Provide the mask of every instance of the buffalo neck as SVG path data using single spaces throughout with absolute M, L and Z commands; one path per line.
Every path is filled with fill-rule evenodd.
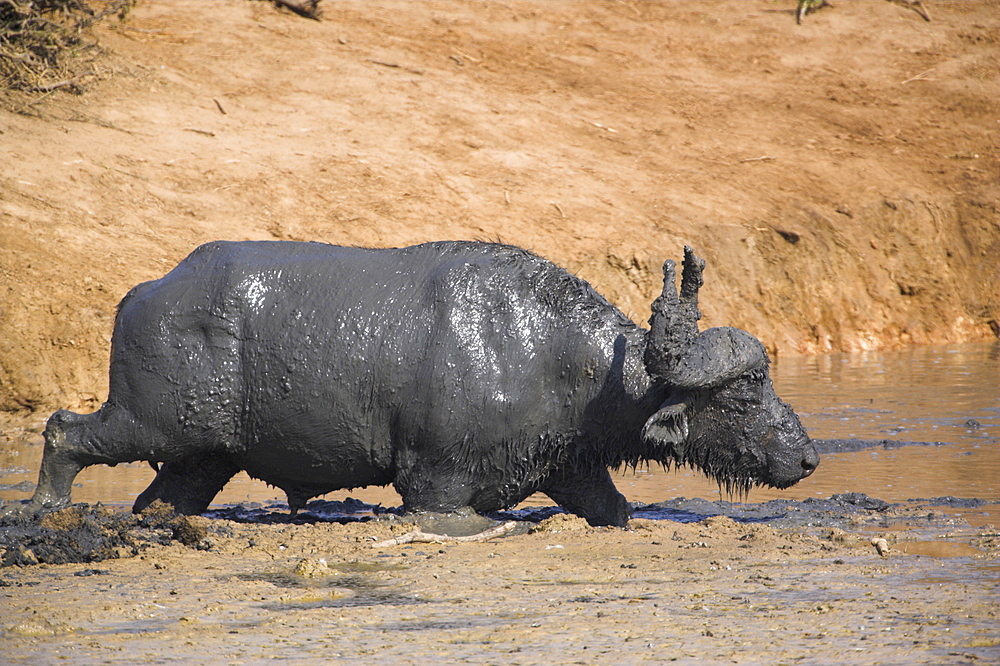
M 577 465 L 584 464 L 584 459 L 606 468 L 615 468 L 624 465 L 634 465 L 647 460 L 659 460 L 659 456 L 646 445 L 642 436 L 642 429 L 646 422 L 670 395 L 670 387 L 650 376 L 644 364 L 644 353 L 647 342 L 646 329 L 635 326 L 631 330 L 623 331 L 615 337 L 611 353 L 607 356 L 604 375 L 585 409 L 583 436 L 575 448 L 578 458 Z

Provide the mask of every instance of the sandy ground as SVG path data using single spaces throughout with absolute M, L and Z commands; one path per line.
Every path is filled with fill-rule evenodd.
M 88 94 L 53 93 L 31 106 L 0 111 L 0 403 L 5 423 L 61 408 L 94 409 L 106 396 L 107 356 L 114 306 L 133 284 L 162 275 L 195 246 L 210 239 L 293 239 L 384 246 L 447 238 L 500 239 L 535 250 L 579 274 L 640 322 L 659 286 L 659 264 L 691 243 L 710 263 L 702 302 L 706 324 L 744 326 L 779 354 L 981 339 L 1000 331 L 1000 105 L 1000 2 L 933 2 L 931 23 L 890 2 L 839 2 L 795 25 L 788 2 L 653 2 L 328 3 L 323 22 L 305 20 L 260 1 L 141 1 L 126 24 L 104 24 L 97 36 L 109 51 Z M 0 653 L 12 663 L 257 662 L 274 657 L 306 662 L 638 663 L 994 663 L 1000 661 L 995 528 L 954 519 L 963 545 L 946 557 L 916 553 L 897 544 L 910 538 L 882 515 L 844 526 L 776 528 L 716 518 L 700 523 L 635 520 L 629 530 L 593 529 L 565 516 L 487 543 L 370 546 L 410 526 L 383 522 L 311 525 L 203 522 L 207 542 L 143 544 L 136 556 L 82 564 L 46 564 L 0 569 Z M 883 560 L 869 542 L 884 532 L 892 552 Z
M 849 1 L 793 22 L 793 0 L 745 2 L 330 2 L 322 22 L 307 20 L 258 0 L 140 2 L 125 24 L 103 23 L 96 34 L 111 55 L 95 65 L 98 76 L 83 97 L 58 91 L 16 113 L 0 110 L 0 410 L 96 409 L 106 395 L 108 345 L 114 306 L 133 284 L 161 276 L 199 244 L 212 239 L 295 239 L 387 247 L 448 238 L 501 239 L 537 251 L 591 281 L 600 292 L 642 323 L 661 284 L 660 265 L 690 243 L 710 262 L 702 302 L 706 324 L 743 326 L 778 354 L 991 338 L 1000 328 L 1000 121 L 1000 2 L 934 2 L 929 22 L 897 3 Z

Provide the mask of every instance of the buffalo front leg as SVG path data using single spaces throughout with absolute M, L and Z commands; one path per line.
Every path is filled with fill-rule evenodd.
M 570 471 L 557 473 L 548 479 L 540 489 L 564 509 L 584 518 L 593 526 L 613 526 L 624 527 L 630 516 L 630 509 L 624 496 L 618 492 L 607 469 L 585 474 Z
M 141 513 L 154 501 L 158 500 L 172 507 L 176 512 L 187 515 L 196 515 L 205 511 L 211 502 L 233 475 L 240 471 L 240 467 L 227 456 L 219 455 L 201 455 L 188 457 L 178 461 L 163 463 L 151 484 L 137 497 L 132 509 L 133 513 Z

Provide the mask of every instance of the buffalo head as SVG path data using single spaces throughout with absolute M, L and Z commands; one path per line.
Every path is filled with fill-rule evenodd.
M 792 408 L 775 394 L 769 374 L 769 358 L 761 342 L 743 330 L 724 326 L 698 332 L 698 295 L 705 263 L 686 246 L 679 296 L 675 284 L 675 263 L 669 259 L 664 263 L 664 291 L 653 303 L 644 361 L 650 377 L 670 388 L 670 396 L 646 422 L 642 434 L 654 458 L 668 464 L 694 466 L 716 480 L 730 492 L 745 493 L 753 486 L 789 487 L 813 472 L 819 463 L 817 452 Z

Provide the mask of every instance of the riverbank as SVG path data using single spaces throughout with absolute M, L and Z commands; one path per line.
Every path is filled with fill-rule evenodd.
M 198 245 L 213 239 L 282 239 L 393 247 L 437 239 L 498 239 L 534 250 L 590 281 L 605 296 L 642 324 L 661 285 L 660 265 L 690 243 L 709 261 L 701 303 L 705 326 L 732 325 L 747 329 L 779 355 L 988 339 L 1000 328 L 1000 198 L 999 15 L 992 1 L 936 2 L 930 22 L 895 2 L 842 3 L 794 22 L 794 2 L 575 3 L 329 3 L 323 21 L 309 21 L 263 2 L 140 1 L 124 22 L 104 21 L 93 29 L 107 56 L 96 60 L 84 95 L 57 88 L 28 104 L 0 111 L 4 156 L 0 167 L 0 408 L 11 412 L 93 411 L 107 396 L 107 362 L 114 307 L 134 284 L 161 276 Z

